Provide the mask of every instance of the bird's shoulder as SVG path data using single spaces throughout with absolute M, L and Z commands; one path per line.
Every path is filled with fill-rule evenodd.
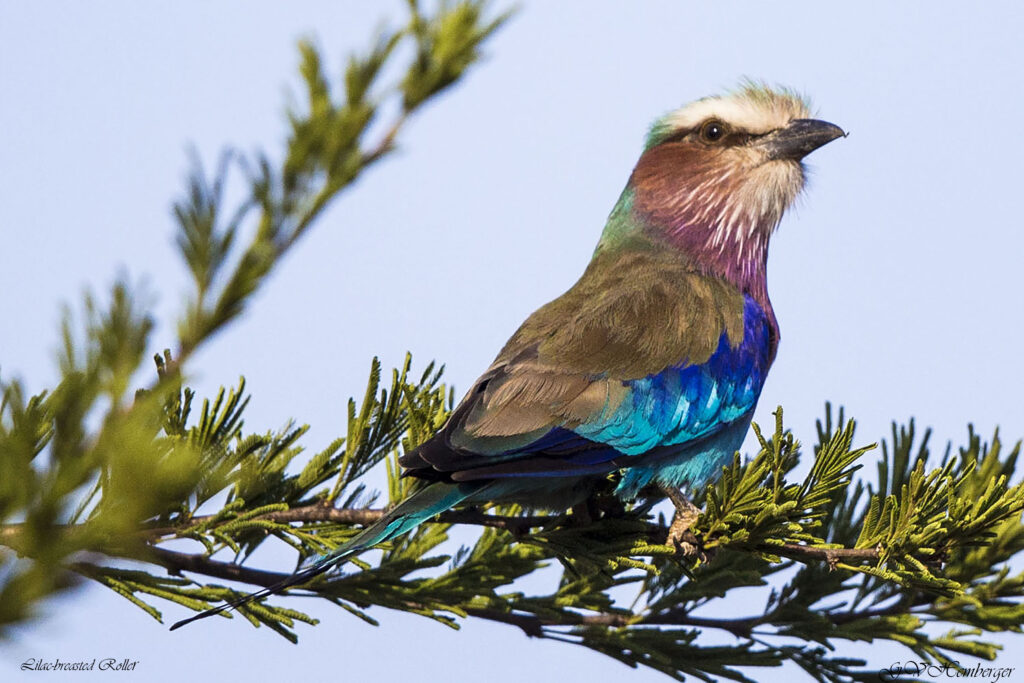
M 651 249 L 635 249 L 595 256 L 581 278 L 570 289 L 529 316 L 504 346 L 493 364 L 499 366 L 526 360 L 558 368 L 565 372 L 628 379 L 644 377 L 670 366 L 705 363 L 715 351 L 724 332 L 733 346 L 741 342 L 744 323 L 744 296 L 735 286 L 719 278 L 703 274 L 679 255 Z

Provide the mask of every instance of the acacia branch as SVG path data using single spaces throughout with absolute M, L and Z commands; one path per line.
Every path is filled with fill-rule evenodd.
M 408 112 L 403 112 L 393 123 L 387 131 L 373 147 L 361 155 L 358 168 L 353 175 L 345 180 L 339 187 L 328 182 L 317 192 L 310 207 L 300 216 L 291 233 L 278 250 L 280 256 L 299 239 L 332 199 L 345 187 L 355 181 L 356 178 L 395 149 L 395 141 L 408 119 Z
M 305 523 L 328 522 L 369 525 L 386 515 L 387 510 L 366 508 L 336 508 L 319 503 L 270 513 L 253 518 L 282 523 Z M 476 509 L 446 510 L 435 517 L 437 523 L 484 526 L 506 530 L 516 535 L 526 534 L 530 529 L 545 526 L 563 517 L 547 515 L 515 516 L 491 515 Z M 781 546 L 766 546 L 758 549 L 776 554 L 807 564 L 824 561 L 834 570 L 838 562 L 877 562 L 881 556 L 881 548 L 825 548 L 788 543 Z M 180 533 L 187 528 L 183 525 L 148 529 L 143 532 L 148 536 L 157 537 Z M 657 537 L 664 536 L 668 529 L 658 525 L 652 525 L 651 535 Z M 212 515 L 191 518 L 189 526 L 212 519 Z
M 363 154 L 361 161 L 364 167 L 368 166 L 379 160 L 379 159 L 395 149 L 395 141 L 400 131 L 405 124 L 408 118 L 408 112 L 402 112 L 395 120 L 391 126 L 374 147 Z
M 183 553 L 153 546 L 147 548 L 145 552 L 149 559 L 167 569 L 170 574 L 180 576 L 184 570 L 220 579 L 236 581 L 263 587 L 269 586 L 279 582 L 288 577 L 288 574 L 250 568 L 239 564 L 214 560 L 206 555 Z
M 319 502 L 310 505 L 284 510 L 271 512 L 252 518 L 282 523 L 305 523 L 326 522 L 369 525 L 381 519 L 386 513 L 387 509 L 357 508 L 336 508 Z M 512 516 L 492 515 L 476 509 L 462 509 L 442 511 L 434 519 L 437 523 L 483 526 L 506 530 L 518 535 L 526 534 L 530 529 L 546 526 L 565 517 L 556 515 L 538 515 Z M 834 570 L 838 562 L 877 562 L 881 556 L 881 548 L 827 548 L 788 543 L 781 546 L 762 546 L 758 550 L 787 557 L 805 564 L 822 561 L 827 562 Z M 188 527 L 184 524 L 146 529 L 143 533 L 151 537 L 159 537 L 182 532 Z M 668 529 L 659 525 L 651 525 L 651 537 L 663 537 Z M 212 514 L 190 518 L 188 526 L 214 519 Z
M 368 525 L 378 521 L 387 513 L 387 509 L 359 508 L 337 508 L 319 503 L 266 513 L 251 519 L 283 523 L 308 523 L 327 522 Z M 559 516 L 542 515 L 512 516 L 492 515 L 476 509 L 446 510 L 434 518 L 438 523 L 475 525 L 503 529 L 518 535 L 525 533 L 532 528 L 541 527 L 558 520 Z M 191 527 L 214 519 L 216 515 L 205 515 L 190 518 L 181 524 L 143 529 L 141 533 L 150 538 L 154 538 L 181 533 Z M 0 542 L 2 542 L 4 528 L 0 526 Z M 230 522 L 230 518 L 223 521 Z
M 535 614 L 489 608 L 464 607 L 466 614 L 484 620 L 515 626 L 531 637 L 548 638 L 557 634 L 547 629 L 562 627 L 604 627 L 621 628 L 635 626 L 674 626 L 719 629 L 741 638 L 748 638 L 755 627 L 771 623 L 771 615 L 731 619 L 719 619 L 700 617 L 681 610 L 644 615 L 621 611 L 590 614 L 565 611 L 556 615 L 546 614 L 542 617 Z M 236 581 L 260 587 L 272 586 L 288 578 L 291 574 L 255 569 L 232 563 L 215 560 L 205 555 L 184 553 L 153 546 L 145 551 L 148 559 L 164 567 L 174 576 L 186 571 L 224 580 Z M 832 622 L 838 625 L 855 620 L 893 613 L 894 606 L 855 613 L 825 614 Z
M 306 524 L 322 522 L 368 525 L 378 521 L 387 513 L 387 509 L 361 508 L 337 508 L 319 503 L 265 513 L 252 519 L 283 523 L 302 523 Z M 565 518 L 557 515 L 506 516 L 489 514 L 477 509 L 446 510 L 433 518 L 437 523 L 474 525 L 502 529 L 517 535 L 526 534 L 530 529 L 542 527 Z M 827 548 L 788 543 L 781 546 L 761 546 L 757 550 L 782 556 L 807 564 L 824 561 L 834 569 L 838 562 L 877 562 L 881 556 L 881 548 Z M 139 534 L 152 541 L 168 535 L 178 535 L 197 525 L 215 519 L 216 515 L 204 515 L 190 518 L 180 524 L 143 528 Z M 0 545 L 13 546 L 22 532 L 23 524 L 0 525 Z M 79 529 L 84 529 L 87 525 L 63 525 L 56 528 L 60 533 L 72 534 Z M 667 530 L 659 525 L 651 525 L 650 536 L 655 537 L 664 536 Z M 229 517 L 225 522 L 233 521 Z

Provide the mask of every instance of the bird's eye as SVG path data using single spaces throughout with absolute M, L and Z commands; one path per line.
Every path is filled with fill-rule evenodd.
M 711 120 L 704 123 L 701 127 L 700 132 L 700 136 L 704 141 L 714 143 L 719 142 L 728 134 L 728 127 L 720 121 L 716 120 Z

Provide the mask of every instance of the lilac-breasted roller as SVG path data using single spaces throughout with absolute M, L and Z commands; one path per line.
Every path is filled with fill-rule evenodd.
M 838 126 L 810 118 L 806 102 L 790 92 L 750 84 L 733 93 L 698 100 L 655 121 L 641 155 L 609 217 L 589 265 L 575 286 L 531 315 L 514 334 L 434 437 L 399 459 L 408 475 L 432 482 L 348 542 L 281 583 L 175 624 L 172 629 L 302 583 L 370 547 L 407 531 L 440 512 L 461 503 L 515 501 L 530 506 L 563 509 L 582 500 L 612 471 L 622 471 L 616 493 L 627 500 L 651 485 L 667 492 L 700 487 L 716 476 L 742 443 L 779 342 L 779 328 L 767 292 L 766 267 L 769 239 L 805 182 L 804 156 L 844 134 Z

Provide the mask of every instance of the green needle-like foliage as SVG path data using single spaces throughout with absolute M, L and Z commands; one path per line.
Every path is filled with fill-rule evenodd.
M 405 28 L 375 36 L 366 52 L 352 55 L 335 85 L 312 44 L 299 45 L 306 100 L 288 112 L 289 136 L 279 164 L 266 155 L 225 154 L 210 178 L 197 162 L 175 209 L 178 249 L 194 284 L 178 324 L 174 348 L 156 356 L 156 373 L 144 369 L 154 326 L 147 299 L 122 279 L 107 297 L 86 297 L 80 320 L 65 314 L 57 385 L 30 397 L 16 379 L 0 382 L 0 628 L 32 619 L 38 602 L 83 580 L 98 581 L 163 623 L 165 603 L 175 603 L 174 619 L 277 581 L 293 568 L 255 568 L 247 559 L 265 542 L 293 548 L 296 565 L 342 544 L 421 484 L 401 477 L 395 458 L 422 443 L 444 424 L 454 396 L 433 364 L 415 373 L 409 358 L 387 378 L 374 358 L 362 399 L 349 401 L 344 433 L 311 454 L 302 443 L 308 427 L 293 425 L 271 432 L 250 431 L 243 422 L 249 398 L 244 380 L 202 400 L 186 385 L 191 355 L 242 312 L 283 257 L 335 197 L 396 146 L 407 118 L 464 75 L 505 16 L 494 17 L 480 2 L 460 2 L 425 15 L 413 2 Z M 655 511 L 661 494 L 624 506 L 612 497 L 616 476 L 585 505 L 571 511 L 539 512 L 510 505 L 449 511 L 336 572 L 238 610 L 238 617 L 295 641 L 299 627 L 317 621 L 289 606 L 291 591 L 311 592 L 373 626 L 386 608 L 419 614 L 453 628 L 470 617 L 507 624 L 531 636 L 581 645 L 631 666 L 650 667 L 678 679 L 747 681 L 758 678 L 756 669 L 793 661 L 814 681 L 877 681 L 864 661 L 833 654 L 842 643 L 888 640 L 903 645 L 919 660 L 947 665 L 963 655 L 992 660 L 999 649 L 984 636 L 1024 626 L 1024 575 L 1009 568 L 1024 546 L 1024 488 L 1015 469 L 1021 443 L 1007 450 L 997 432 L 987 444 L 971 428 L 964 446 L 936 458 L 911 424 L 897 428 L 879 452 L 858 444 L 853 421 L 827 407 L 811 454 L 785 429 L 781 408 L 751 458 L 737 457 L 694 501 L 702 510 L 683 549 L 667 543 L 668 521 Z M 763 603 L 740 613 L 722 601 L 738 589 L 763 588 Z M 480 531 L 469 546 L 453 549 L 447 534 L 453 524 L 471 525 Z M 362 480 L 374 467 L 387 470 L 387 489 L 380 504 Z M 517 581 L 542 570 L 553 581 L 550 590 L 526 595 Z M 249 190 L 238 205 L 225 206 L 224 187 L 235 172 Z M 712 631 L 728 633 L 727 644 L 707 642 Z M 878 461 L 874 478 L 862 468 L 871 457 Z M 805 476 L 795 476 L 797 464 L 810 459 Z M 398 82 L 380 82 L 398 66 Z

